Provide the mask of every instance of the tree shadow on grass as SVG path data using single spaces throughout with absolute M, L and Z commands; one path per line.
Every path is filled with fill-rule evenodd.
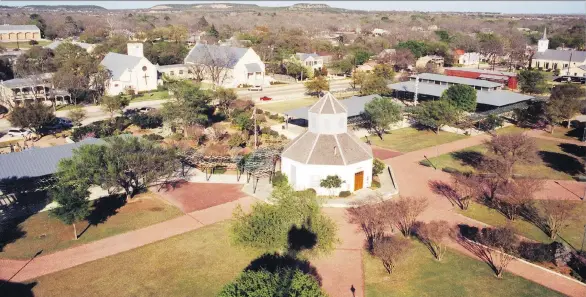
M 245 271 L 258 271 L 265 270 L 273 273 L 285 269 L 297 269 L 301 271 L 306 274 L 311 275 L 319 283 L 320 287 L 322 283 L 322 278 L 319 274 L 315 266 L 311 265 L 309 261 L 301 259 L 288 255 L 282 255 L 275 253 L 267 253 L 262 255 L 258 258 L 252 261 L 245 269 Z
M 441 195 L 447 198 L 448 200 L 452 205 L 452 206 L 456 205 L 461 208 L 462 208 L 458 193 L 453 189 L 451 185 L 445 182 L 438 180 L 432 180 L 434 181 L 429 181 L 428 184 L 431 190 L 435 193 L 439 195 Z
M 482 160 L 484 155 L 482 153 L 474 151 L 456 151 L 458 152 L 453 152 L 452 151 L 451 156 L 465 165 L 468 165 L 477 168 L 479 164 L 480 164 Z
M 580 157 L 581 158 L 586 156 L 586 151 L 585 147 L 573 144 L 566 143 L 562 143 L 558 145 L 562 150 L 564 152 L 572 155 L 576 157 Z
M 37 282 L 26 283 L 19 283 L 2 280 L 0 280 L 0 292 L 2 292 L 2 296 L 7 297 L 34 297 L 34 294 L 32 290 L 37 284 Z
M 87 217 L 88 225 L 79 235 L 80 238 L 91 226 L 96 226 L 104 223 L 111 217 L 118 213 L 118 209 L 119 209 L 126 204 L 126 200 L 125 195 L 116 194 L 109 196 L 94 200 L 93 204 L 93 208 L 89 216 Z
M 574 157 L 564 154 L 544 151 L 540 151 L 539 154 L 543 162 L 549 167 L 557 171 L 565 173 L 571 175 L 576 175 L 584 173 L 584 166 L 579 160 Z

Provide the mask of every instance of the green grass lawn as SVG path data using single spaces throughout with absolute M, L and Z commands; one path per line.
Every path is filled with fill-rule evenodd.
M 364 258 L 366 297 L 432 297 L 437 296 L 448 297 L 452 296 L 456 297 L 472 296 L 476 297 L 517 296 L 535 297 L 542 296 L 565 296 L 561 294 L 525 279 L 508 273 L 504 274 L 503 279 L 497 279 L 487 264 L 456 252 L 448 250 L 442 262 L 435 261 L 427 248 L 420 243 L 413 241 L 414 248 L 410 251 L 406 258 L 399 262 L 391 276 L 386 271 L 379 260 L 367 254 Z
M 132 99 L 131 102 L 141 102 L 145 101 L 162 100 L 168 99 L 171 97 L 170 96 L 167 90 L 162 90 L 160 91 L 155 91 L 147 92 L 140 94 L 139 95 L 139 96 Z
M 472 202 L 468 210 L 465 211 L 458 209 L 459 213 L 471 218 L 493 226 L 504 226 L 511 223 L 517 233 L 527 238 L 546 243 L 552 242 L 547 235 L 539 228 L 530 222 L 519 218 L 511 222 L 507 218 L 498 211 L 481 204 Z M 568 222 L 567 226 L 560 232 L 561 239 L 558 241 L 565 241 L 570 244 L 575 248 L 580 248 L 585 224 L 586 226 L 586 216 L 581 215 Z M 578 213 L 582 214 L 586 213 L 586 202 L 578 201 L 568 201 L 565 203 L 575 204 Z M 543 207 L 539 200 L 533 204 L 541 212 Z
M 570 127 L 572 128 L 568 129 L 565 127 L 556 126 L 553 134 L 551 133 L 546 133 L 543 135 L 550 137 L 572 140 L 581 140 L 583 135 L 583 128 L 578 128 Z
M 317 102 L 318 99 L 314 97 L 308 98 L 289 100 L 285 100 L 267 103 L 261 104 L 257 104 L 257 108 L 274 113 L 283 113 L 290 110 L 298 108 L 312 105 Z M 258 98 L 255 100 L 255 103 L 259 101 Z
M 260 255 L 259 251 L 232 246 L 229 239 L 229 222 L 222 222 L 167 239 L 119 254 L 87 263 L 62 271 L 47 275 L 31 281 L 37 283 L 33 290 L 35 296 L 58 296 L 62 297 L 97 296 L 216 296 L 223 286 L 234 279 L 253 259 Z
M 405 153 L 454 141 L 468 137 L 466 136 L 443 131 L 437 134 L 429 130 L 420 130 L 409 127 L 390 131 L 388 134 L 384 135 L 382 140 L 376 135 L 369 136 L 369 139 L 373 145 Z
M 541 158 L 541 162 L 530 165 L 520 165 L 515 167 L 515 173 L 540 179 L 547 179 L 570 180 L 576 175 L 582 174 L 584 165 L 581 159 L 584 155 L 584 149 L 575 145 L 567 144 L 560 144 L 557 142 L 541 139 L 535 139 L 539 150 L 539 154 Z M 457 169 L 461 171 L 474 171 L 474 167 L 472 166 L 479 157 L 486 153 L 486 148 L 482 145 L 476 145 L 459 151 L 441 155 L 430 159 L 433 164 L 439 168 L 449 167 Z
M 28 41 L 24 41 L 20 42 L 0 42 L 0 46 L 5 48 L 8 49 L 13 49 L 18 47 L 22 49 L 23 48 L 29 48 L 33 46 L 31 45 L 30 45 Z M 49 40 L 39 40 L 37 46 L 41 46 L 41 47 L 49 44 L 53 42 Z
M 130 200 L 124 205 L 118 208 L 120 201 L 113 198 L 104 198 L 97 201 L 94 205 L 96 210 L 90 220 L 93 224 L 80 236 L 78 240 L 74 240 L 72 226 L 66 225 L 57 219 L 49 216 L 48 212 L 41 212 L 30 217 L 18 225 L 25 234 L 21 237 L 2 234 L 3 241 L 9 241 L 10 237 L 18 238 L 13 243 L 8 243 L 0 253 L 0 258 L 28 259 L 42 249 L 44 255 L 57 251 L 80 245 L 115 235 L 138 229 L 182 215 L 181 211 L 175 207 L 168 204 L 151 193 L 141 194 Z M 89 224 L 87 220 L 76 224 L 79 235 Z

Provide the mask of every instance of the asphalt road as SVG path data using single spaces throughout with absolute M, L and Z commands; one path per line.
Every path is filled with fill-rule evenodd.
M 264 91 L 256 91 L 240 90 L 236 93 L 241 97 L 248 98 L 256 102 L 259 102 L 260 97 L 266 96 L 271 97 L 273 101 L 294 100 L 309 97 L 309 96 L 305 94 L 306 91 L 303 83 L 294 83 L 296 84 L 278 85 L 264 88 Z M 86 110 L 87 115 L 86 119 L 81 123 L 85 125 L 97 121 L 109 118 L 109 115 L 100 108 L 100 106 L 88 106 L 83 108 Z M 143 101 L 130 103 L 127 109 L 146 107 L 160 108 L 166 100 L 154 100 L 152 101 Z M 330 82 L 330 91 L 341 91 L 350 87 L 349 82 L 351 81 L 346 79 L 347 80 L 334 80 Z M 7 119 L 0 119 L 0 131 L 6 132 L 11 126 Z M 67 110 L 63 111 L 58 111 L 55 113 L 57 117 L 66 117 L 68 112 Z

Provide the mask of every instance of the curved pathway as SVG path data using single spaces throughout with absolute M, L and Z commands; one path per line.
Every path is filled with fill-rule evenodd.
M 456 212 L 450 201 L 439 194 L 433 192 L 428 183 L 432 181 L 450 182 L 450 175 L 442 171 L 419 165 L 418 162 L 426 156 L 431 157 L 463 149 L 467 147 L 477 145 L 491 137 L 487 135 L 480 135 L 437 146 L 408 153 L 383 161 L 392 166 L 399 184 L 402 196 L 429 197 L 429 205 L 427 209 L 419 218 L 424 221 L 437 220 L 445 220 L 454 225 L 463 223 L 469 225 L 481 227 L 487 226 L 487 224 L 468 218 Z M 542 285 L 570 296 L 582 297 L 586 296 L 586 285 L 575 280 L 552 273 L 550 270 L 521 261 L 513 261 L 506 270 Z M 579 200 L 580 193 L 574 194 L 580 189 L 584 192 L 584 183 L 569 181 L 546 181 L 545 190 L 538 194 L 539 198 L 549 197 L 554 192 L 559 199 Z M 450 242 L 450 247 L 470 256 L 478 258 L 462 245 L 455 242 Z M 535 132 L 531 131 L 530 136 L 534 136 Z M 551 139 L 547 140 L 557 140 L 564 143 L 556 138 Z

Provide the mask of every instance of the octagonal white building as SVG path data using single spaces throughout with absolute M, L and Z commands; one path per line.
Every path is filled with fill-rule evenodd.
M 308 130 L 290 142 L 284 149 L 281 156 L 281 170 L 283 174 L 287 175 L 289 182 L 295 190 L 315 189 L 318 195 L 329 195 L 333 192 L 328 189 L 320 187 L 320 181 L 330 175 L 338 175 L 343 181 L 342 186 L 333 193 L 337 194 L 342 191 L 354 191 L 371 186 L 372 178 L 373 155 L 372 150 L 369 146 L 347 131 L 347 108 L 330 93 L 326 92 L 323 97 L 308 110 Z

